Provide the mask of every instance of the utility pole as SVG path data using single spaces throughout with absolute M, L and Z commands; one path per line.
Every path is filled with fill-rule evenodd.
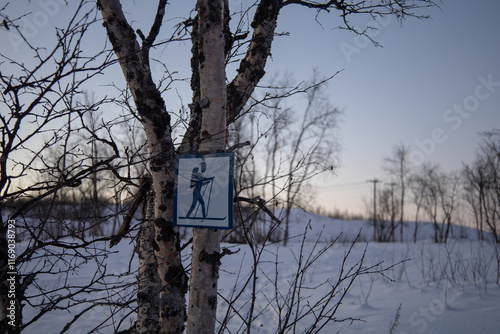
M 373 223 L 374 227 L 373 232 L 373 240 L 376 241 L 376 235 L 377 219 L 376 200 L 376 187 L 377 183 L 381 182 L 381 180 L 375 178 L 371 180 L 367 180 L 367 182 L 369 182 L 373 183 L 374 195 L 374 199 L 373 206 L 374 210 L 373 215 Z
M 398 184 L 394 182 L 390 182 L 392 183 L 386 183 L 387 186 L 388 184 L 391 188 L 391 235 L 390 233 L 391 241 L 393 241 L 394 243 L 395 239 L 394 235 L 395 233 L 395 212 L 394 193 L 394 187 Z

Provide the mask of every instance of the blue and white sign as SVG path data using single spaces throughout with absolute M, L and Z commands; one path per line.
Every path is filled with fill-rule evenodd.
M 211 228 L 216 229 L 233 229 L 233 189 L 234 153 L 217 153 L 203 155 L 186 154 L 177 156 L 176 160 L 173 221 L 175 226 Z

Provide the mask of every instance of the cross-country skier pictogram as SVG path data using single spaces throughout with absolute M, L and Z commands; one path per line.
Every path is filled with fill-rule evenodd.
M 208 187 L 205 187 L 203 194 L 201 192 L 203 186 L 207 185 L 211 182 L 210 190 L 209 195 L 209 201 L 212 189 L 214 177 L 206 178 L 202 175 L 206 170 L 207 166 L 205 162 L 200 163 L 201 173 L 198 167 L 193 168 L 191 178 L 190 184 L 190 188 L 193 188 L 193 194 L 192 203 L 186 215 L 186 218 L 190 218 L 190 216 L 193 211 L 197 206 L 198 202 L 201 206 L 203 219 L 206 219 L 206 212 L 205 203 L 203 197 Z M 197 209 L 194 215 L 196 216 Z
M 182 154 L 176 156 L 173 216 L 173 222 L 175 226 L 193 227 L 223 229 L 231 229 L 233 217 L 233 189 L 234 167 L 234 153 L 225 153 L 200 154 Z

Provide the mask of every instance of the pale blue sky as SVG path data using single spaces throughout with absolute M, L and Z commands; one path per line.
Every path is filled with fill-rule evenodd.
M 483 0 L 473 2 L 444 0 L 440 9 L 430 10 L 431 20 L 408 19 L 402 26 L 394 19 L 384 24 L 375 38 L 384 48 L 378 48 L 355 39 L 353 35 L 343 31 L 328 29 L 328 22 L 325 17 L 320 17 L 324 29 L 309 20 L 296 17 L 285 21 L 280 27 L 291 32 L 291 37 L 277 39 L 274 47 L 272 67 L 295 72 L 296 77 L 306 78 L 316 66 L 326 75 L 343 70 L 330 84 L 331 101 L 344 112 L 339 129 L 343 150 L 341 154 L 341 166 L 333 177 L 322 178 L 318 201 L 326 207 L 365 212 L 364 201 L 371 201 L 372 187 L 366 180 L 375 178 L 390 181 L 381 169 L 383 158 L 389 154 L 393 146 L 402 143 L 423 152 L 413 157 L 418 162 L 421 157 L 440 164 L 446 171 L 459 170 L 464 162 L 470 162 L 479 141 L 478 133 L 500 127 L 500 44 L 498 40 L 500 29 L 500 2 Z M 465 103 L 470 112 L 464 109 L 463 117 L 453 111 L 455 105 Z M 342 50 L 352 50 L 346 58 Z M 438 134 L 431 144 L 433 130 Z M 480 98 L 475 98 L 477 88 Z M 360 27 L 372 20 L 368 19 Z M 493 83 L 484 84 L 485 80 Z
M 402 26 L 394 19 L 379 24 L 380 29 L 374 37 L 384 48 L 377 47 L 358 39 L 351 33 L 333 28 L 339 24 L 336 14 L 319 16 L 320 25 L 315 22 L 315 12 L 296 6 L 283 9 L 277 30 L 290 32 L 290 37 L 276 37 L 266 72 L 272 76 L 278 73 L 293 72 L 297 81 L 308 80 L 315 68 L 326 76 L 342 70 L 329 84 L 331 102 L 344 112 L 338 130 L 343 148 L 340 159 L 341 165 L 336 171 L 336 175 L 321 178 L 318 201 L 329 209 L 337 208 L 360 212 L 365 210 L 363 200 L 370 200 L 372 187 L 365 181 L 375 177 L 389 181 L 381 169 L 383 158 L 388 155 L 394 145 L 403 143 L 418 148 L 418 143 L 428 143 L 434 130 L 439 132 L 439 141 L 424 157 L 440 164 L 447 170 L 460 170 L 462 161 L 471 161 L 479 140 L 478 132 L 500 127 L 500 45 L 498 41 L 500 30 L 500 2 L 488 0 L 471 1 L 459 0 L 444 0 L 440 9 L 424 10 L 433 17 L 429 20 L 407 19 Z M 46 38 L 54 40 L 53 24 L 67 19 L 69 11 L 62 5 L 56 10 L 40 6 L 51 1 L 31 1 L 29 21 L 38 14 L 39 24 L 32 40 L 43 43 Z M 166 62 L 171 70 L 179 70 L 181 77 L 189 77 L 189 43 L 184 48 L 172 44 L 161 50 L 161 60 Z M 154 12 L 155 2 L 124 1 L 126 11 L 130 12 L 134 27 L 147 31 Z M 187 17 L 195 2 L 174 0 L 167 8 L 167 17 Z M 453 112 L 454 105 L 469 103 L 470 115 L 466 118 Z M 122 72 L 116 67 L 112 76 L 105 80 L 123 84 Z M 12 43 L 3 30 L 0 39 L 3 50 L 12 47 Z M 21 12 L 26 9 L 20 0 L 9 6 Z M 355 21 L 360 28 L 373 21 L 368 17 Z M 103 43 L 103 30 L 100 26 L 100 31 L 92 42 Z M 43 12 L 53 15 L 48 22 L 43 22 Z M 184 104 L 189 103 L 190 92 L 184 95 Z M 22 51 L 13 53 L 18 58 L 25 56 Z M 167 21 L 163 26 L 171 27 L 174 21 Z M 234 73 L 231 69 L 227 72 L 229 79 Z M 169 104 L 170 110 L 178 108 Z M 485 88 L 485 81 L 492 82 Z M 152 7 L 144 9 L 146 3 Z M 53 0 L 60 4 L 63 0 Z

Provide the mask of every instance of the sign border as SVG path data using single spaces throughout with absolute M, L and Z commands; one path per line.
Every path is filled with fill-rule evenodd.
M 221 153 L 199 154 L 184 154 L 176 155 L 175 162 L 174 190 L 173 199 L 173 225 L 179 227 L 205 228 L 212 229 L 233 229 L 233 205 L 234 197 L 233 199 L 234 188 L 234 152 L 223 152 Z M 215 157 L 229 157 L 228 194 L 228 214 L 227 216 L 228 222 L 227 226 L 194 225 L 178 224 L 177 213 L 178 187 L 179 159 L 198 159 L 213 158 Z

